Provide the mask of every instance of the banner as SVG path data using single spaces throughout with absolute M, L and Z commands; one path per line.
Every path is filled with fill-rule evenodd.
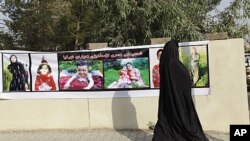
M 134 97 L 159 96 L 159 81 L 160 77 L 159 70 L 159 60 L 164 44 L 160 44 L 158 45 L 151 45 L 116 48 L 106 48 L 98 50 L 84 50 L 65 52 L 38 52 L 16 51 L 1 51 L 1 73 L 3 77 L 0 83 L 1 90 L 0 94 L 0 98 L 7 99 L 34 98 L 92 98 L 115 97 Z M 200 41 L 198 42 L 192 42 L 180 43 L 179 53 L 180 59 L 186 67 L 190 74 L 193 94 L 198 95 L 205 95 L 209 94 L 209 60 L 208 41 Z

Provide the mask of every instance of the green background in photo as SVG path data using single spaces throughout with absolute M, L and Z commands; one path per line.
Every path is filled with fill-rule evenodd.
M 197 52 L 200 54 L 199 67 L 200 67 L 199 70 L 200 77 L 197 83 L 196 82 L 196 86 L 200 87 L 207 86 L 209 85 L 208 78 L 208 67 L 207 56 L 207 52 L 205 50 L 207 49 L 204 49 L 204 51 Z M 190 54 L 184 51 L 183 51 L 180 56 L 180 59 L 186 68 L 189 70 L 190 58 Z M 206 48 L 205 46 L 204 48 Z
M 59 61 L 59 67 L 60 71 L 65 70 L 67 70 L 67 72 L 72 73 L 76 73 L 76 61 Z M 89 72 L 93 71 L 94 70 L 100 70 L 98 71 L 103 72 L 103 61 L 101 60 L 91 60 L 87 63 L 89 63 Z
M 136 58 L 131 60 L 131 59 L 109 59 L 104 61 L 104 88 L 108 88 L 108 86 L 114 82 L 119 80 L 120 76 L 120 70 L 123 68 L 124 64 L 123 62 L 128 62 L 128 60 L 130 60 L 132 63 L 135 68 L 139 69 L 141 76 L 145 84 L 145 85 L 149 86 L 149 71 L 148 58 L 146 57 L 144 58 Z M 133 83 L 132 88 L 138 88 L 138 86 L 134 84 Z
M 3 74 L 4 78 L 3 76 L 4 87 L 4 91 L 9 91 L 10 83 L 12 79 L 12 75 L 7 68 L 7 66 L 9 65 L 5 64 L 2 66 L 4 67 L 3 71 L 4 75 Z

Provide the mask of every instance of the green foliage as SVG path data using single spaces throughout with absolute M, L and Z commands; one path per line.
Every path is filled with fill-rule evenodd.
M 189 68 L 190 60 L 189 55 L 185 54 L 182 54 L 180 57 L 181 60 L 184 65 L 187 69 Z
M 200 59 L 199 64 L 201 68 L 207 68 L 208 63 L 207 60 L 207 54 L 202 52 L 201 54 L 200 52 Z
M 204 86 L 202 87 L 207 86 L 208 86 L 208 73 L 206 72 L 205 74 L 201 75 L 201 76 L 197 83 L 196 82 L 196 86 L 200 87 L 198 86 Z
M 145 85 L 149 86 L 149 70 L 145 68 L 140 70 L 139 68 L 141 75 L 141 76 L 143 80 L 143 81 L 145 84 Z
M 111 69 L 120 70 L 123 66 L 124 65 L 126 64 L 121 64 L 122 59 L 107 59 L 109 60 L 105 60 L 104 67 L 106 69 L 113 68 Z M 133 60 L 131 61 L 133 62 L 131 62 L 135 68 L 138 68 L 139 70 L 148 68 L 148 59 L 146 58 L 137 58 Z M 126 60 L 125 58 L 124 60 Z
M 118 81 L 120 77 L 119 73 L 120 71 L 121 70 L 117 70 L 115 69 L 111 68 L 104 71 L 104 88 L 106 88 L 115 81 Z M 139 69 L 139 70 L 141 74 L 141 76 L 145 84 L 145 85 L 149 86 L 149 70 L 145 68 L 143 69 Z M 138 86 L 137 85 L 132 83 L 132 88 L 138 88 Z
M 140 70 L 148 68 L 148 59 L 144 58 L 136 58 L 136 59 L 132 61 L 133 66 L 134 66 Z
M 111 68 L 116 69 L 114 70 L 119 70 L 123 67 L 121 63 L 121 60 L 119 59 L 108 59 L 106 60 L 105 60 L 104 64 L 104 68 L 105 70 Z
M 62 70 L 66 70 L 71 73 L 76 73 L 76 65 L 77 67 L 76 61 L 59 61 L 59 69 Z M 102 60 L 91 60 L 89 63 L 89 72 L 91 72 L 93 70 L 98 70 L 102 72 L 103 71 L 103 67 Z
M 155 6 L 156 2 L 155 1 L 147 0 L 138 2 L 136 1 L 109 1 L 99 0 L 101 1 L 88 0 L 88 4 L 90 8 L 95 9 L 96 15 L 98 18 L 98 22 L 95 27 L 97 27 L 92 31 L 92 36 L 96 38 L 91 38 L 93 42 L 105 41 L 109 43 L 109 46 L 115 47 L 122 46 L 149 44 L 149 40 L 152 34 L 150 30 L 150 24 L 155 20 L 154 13 L 151 9 Z
M 206 53 L 200 53 L 200 58 L 199 65 L 200 69 L 199 67 L 199 73 L 200 77 L 197 83 L 195 84 L 198 86 L 208 86 L 208 79 L 209 81 L 208 76 L 208 66 L 207 57 Z
M 118 81 L 120 77 L 119 73 L 121 69 L 122 69 L 124 64 L 121 64 L 121 59 L 108 59 L 110 60 L 105 60 L 104 67 L 105 68 L 104 75 L 104 87 L 106 88 L 115 81 Z M 141 76 L 145 84 L 149 86 L 149 76 L 148 63 L 148 59 L 146 58 L 137 58 L 133 60 L 132 61 L 133 67 L 139 69 Z M 137 88 L 136 84 L 132 85 L 133 88 Z
M 204 34 L 219 32 L 228 32 L 229 38 L 250 37 L 249 18 L 250 0 L 233 0 L 228 8 L 222 11 L 218 11 L 216 7 L 222 0 L 180 0 L 176 1 L 168 0 L 119 0 L 115 1 L 107 0 L 35 0 L 28 1 L 20 0 L 0 0 L 0 12 L 9 17 L 4 23 L 8 28 L 9 32 L 4 33 L 0 33 L 1 49 L 9 48 L 12 49 L 17 47 L 28 50 L 70 50 L 83 49 L 87 48 L 86 44 L 90 42 L 107 42 L 110 47 L 115 47 L 150 44 L 150 38 L 169 37 L 181 41 L 204 40 Z
M 216 13 L 216 15 L 210 19 L 208 30 L 209 33 L 222 32 L 227 32 L 229 37 L 232 38 L 242 38 L 247 37 L 249 40 L 250 31 L 249 22 L 250 16 L 249 12 L 250 8 L 250 0 L 234 0 L 229 7 L 228 7 L 223 11 Z
M 101 60 L 91 60 L 89 66 L 89 71 L 95 70 L 99 70 L 99 71 L 103 72 L 103 61 Z
M 207 55 L 205 52 L 201 52 L 200 54 L 199 67 L 199 73 L 200 77 L 197 83 L 195 84 L 198 86 L 207 86 L 208 84 L 208 70 Z M 188 55 L 184 53 L 180 56 L 182 62 L 187 69 L 188 71 L 190 68 L 190 60 L 189 55 Z
M 76 73 L 76 62 L 74 61 L 59 61 L 59 69 L 62 70 L 67 70 L 67 71 L 72 73 Z
M 104 88 L 106 88 L 115 81 L 119 80 L 119 70 L 111 69 L 106 70 L 104 72 L 104 77 L 105 75 L 104 80 Z
M 3 72 L 4 74 L 4 80 L 3 78 L 4 85 L 4 89 L 5 91 L 9 91 L 10 83 L 12 79 L 12 75 L 7 68 L 7 65 L 4 64 L 3 66 L 4 66 Z
M 5 0 L 5 3 L 0 3 L 0 8 L 4 15 L 8 15 L 10 20 L 6 20 L 5 23 L 9 30 L 11 36 L 16 47 L 23 47 L 28 50 L 73 50 L 86 47 L 84 46 L 88 33 L 92 30 L 89 30 L 93 20 L 91 18 L 94 13 L 86 8 L 86 5 L 83 0 L 33 0 L 29 1 L 17 0 Z
M 8 34 L 1 31 L 0 32 L 0 50 L 4 50 L 13 49 L 14 48 L 13 41 L 12 37 Z
M 96 1 L 90 0 L 89 1 L 95 4 L 99 12 L 100 16 L 99 16 L 103 30 L 97 30 L 99 35 L 100 35 L 107 39 L 106 41 L 111 41 L 112 45 L 121 46 L 125 45 L 129 43 L 133 45 L 146 44 L 148 39 L 154 37 L 171 37 L 180 41 L 202 40 L 204 34 L 218 32 L 228 32 L 229 38 L 242 37 L 249 34 L 249 26 L 246 21 L 249 20 L 249 6 L 250 0 L 235 0 L 231 3 L 230 7 L 223 11 L 211 16 L 212 11 L 216 11 L 216 7 L 222 0 L 187 0 L 169 1 L 171 0 L 163 1 L 157 1 L 147 0 L 141 1 L 133 0 L 128 2 L 118 1 L 113 3 L 103 0 Z M 136 34 L 142 33 L 143 36 L 137 37 L 135 36 L 127 36 L 127 33 L 132 33 Z M 135 17 L 131 16 L 135 13 L 139 16 Z M 114 14 L 119 10 L 119 14 Z M 243 22 L 240 25 L 239 22 Z

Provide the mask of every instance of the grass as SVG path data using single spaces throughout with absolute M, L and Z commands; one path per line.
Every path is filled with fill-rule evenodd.
M 201 86 L 208 86 L 208 66 L 207 57 L 206 53 L 200 53 L 199 70 L 200 77 L 197 83 L 196 82 L 196 86 L 200 87 Z M 189 64 L 190 60 L 188 55 L 184 54 L 183 53 L 181 57 L 180 55 L 182 62 L 187 69 L 189 69 Z

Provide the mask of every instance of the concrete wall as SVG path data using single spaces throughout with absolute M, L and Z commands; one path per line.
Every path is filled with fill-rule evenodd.
M 203 125 L 204 129 L 211 130 L 215 130 L 229 132 L 229 124 L 249 124 L 249 118 L 248 101 L 246 84 L 246 80 L 244 52 L 244 43 L 243 39 L 231 39 L 229 40 L 219 40 L 211 41 L 210 52 L 210 59 L 211 91 L 211 95 L 202 97 L 195 97 L 195 101 L 197 109 Z
M 155 123 L 157 119 L 158 97 L 148 97 L 144 98 L 120 98 L 86 99 L 60 99 L 26 100 L 0 100 L 0 130 L 40 129 L 71 129 L 94 128 L 137 128 L 146 129 L 151 123 Z M 229 132 L 229 124 L 249 124 L 249 117 L 245 74 L 244 61 L 244 54 L 243 39 L 231 39 L 229 40 L 223 40 L 211 41 L 210 52 L 211 95 L 205 96 L 195 96 L 194 101 L 204 130 L 211 130 Z
M 172 37 L 166 37 L 164 38 L 151 38 L 150 40 L 152 45 L 153 44 L 164 44 L 172 39 L 170 38 Z
M 106 43 L 88 43 L 88 47 L 89 45 L 88 49 L 92 50 L 95 49 L 99 49 L 108 47 L 108 44 Z

